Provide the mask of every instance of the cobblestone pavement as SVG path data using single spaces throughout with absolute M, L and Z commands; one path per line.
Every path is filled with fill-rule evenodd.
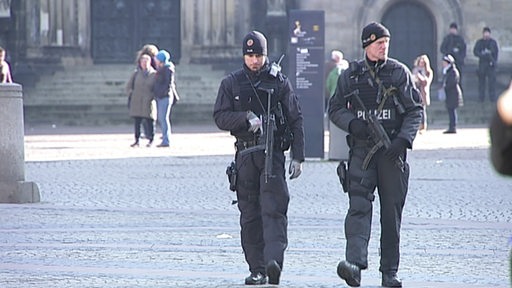
M 25 136 L 26 180 L 37 182 L 41 191 L 42 203 L 16 205 L 0 204 L 0 287 L 240 287 L 248 272 L 239 242 L 238 210 L 231 202 L 235 195 L 228 190 L 225 168 L 232 158 L 232 137 L 211 127 L 190 127 L 175 127 L 171 148 L 129 148 L 132 139 L 130 127 L 85 128 L 28 128 Z M 488 137 L 486 128 L 462 128 L 457 135 L 442 135 L 440 128 L 419 136 L 409 157 L 411 168 L 410 188 L 404 213 L 402 233 L 400 274 L 406 287 L 510 287 L 508 258 L 512 233 L 512 178 L 497 176 L 488 161 Z M 289 213 L 289 247 L 285 255 L 285 264 L 280 287 L 347 287 L 336 275 L 336 265 L 344 256 L 343 220 L 347 207 L 347 195 L 342 192 L 335 174 L 336 162 L 309 158 L 300 178 L 289 182 L 291 197 Z M 380 276 L 378 269 L 379 210 L 377 198 L 374 213 L 374 220 L 369 252 L 369 269 L 363 272 L 362 287 L 380 287 Z

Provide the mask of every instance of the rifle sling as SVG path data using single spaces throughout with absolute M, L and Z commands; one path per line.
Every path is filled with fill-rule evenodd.
M 382 112 L 383 108 L 384 105 L 390 93 L 397 88 L 391 87 L 387 89 L 386 89 L 379 78 L 369 65 L 367 61 L 365 59 L 365 63 L 367 67 L 371 77 L 384 91 L 383 100 L 382 98 L 380 102 L 376 111 L 376 115 L 378 118 L 378 115 Z M 383 141 L 378 141 L 370 150 L 367 154 L 363 161 L 362 167 L 363 171 L 367 169 L 370 162 L 373 157 L 381 147 L 385 146 L 384 145 Z M 368 113 L 372 113 L 369 110 Z
M 367 154 L 363 161 L 362 166 L 362 170 L 367 170 L 369 164 L 371 160 L 375 154 L 380 148 L 384 146 L 383 141 L 380 141 L 374 145 Z
M 380 90 L 381 88 L 383 92 L 383 98 L 380 102 L 377 110 L 378 114 L 377 115 L 381 112 L 386 101 L 390 94 L 391 94 L 397 90 L 395 87 L 391 86 L 389 88 L 385 88 L 382 81 L 375 72 L 370 66 L 366 59 L 365 64 L 371 77 L 377 84 Z

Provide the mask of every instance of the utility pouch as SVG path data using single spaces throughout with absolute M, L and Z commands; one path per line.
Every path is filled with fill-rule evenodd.
M 285 128 L 283 135 L 281 137 L 279 145 L 280 146 L 279 148 L 283 151 L 287 151 L 290 147 L 293 141 L 293 134 L 289 128 L 287 128 L 289 127 Z
M 339 180 L 344 192 L 347 193 L 348 191 L 349 185 L 349 181 L 347 173 L 347 162 L 345 161 L 341 161 L 337 167 L 337 174 L 339 178 Z
M 234 161 L 233 161 L 227 166 L 226 171 L 226 172 L 228 179 L 229 185 L 229 189 L 232 191 L 236 191 L 237 173 L 236 165 Z

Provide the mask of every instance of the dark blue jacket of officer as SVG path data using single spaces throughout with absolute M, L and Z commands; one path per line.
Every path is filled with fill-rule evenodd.
M 346 259 L 338 264 L 338 275 L 351 286 L 359 286 L 361 278 L 360 270 L 368 268 L 367 258 L 372 216 L 372 204 L 376 187 L 378 190 L 381 213 L 381 239 L 380 243 L 381 253 L 380 270 L 382 274 L 382 284 L 386 287 L 401 287 L 401 281 L 397 276 L 399 261 L 399 243 L 402 212 L 408 187 L 409 167 L 406 161 L 406 149 L 411 148 L 420 124 L 422 115 L 421 98 L 411 79 L 411 74 L 408 68 L 396 60 L 387 57 L 389 45 L 390 33 L 382 24 L 373 22 L 364 28 L 362 34 L 362 44 L 365 51 L 365 59 L 351 63 L 350 68 L 344 71 L 338 79 L 337 88 L 329 103 L 329 115 L 331 122 L 349 133 L 348 140 L 350 149 L 348 176 L 349 209 L 345 219 L 346 249 Z M 369 113 L 374 113 L 392 142 L 388 148 L 379 146 L 368 125 L 366 111 L 355 98 L 354 93 L 358 94 Z M 396 165 L 398 160 L 403 165 Z
M 270 284 L 278 284 L 283 264 L 284 252 L 287 246 L 287 212 L 289 200 L 289 194 L 285 178 L 285 151 L 291 147 L 290 180 L 300 175 L 304 158 L 304 142 L 303 119 L 298 100 L 288 79 L 278 70 L 272 69 L 267 58 L 267 45 L 264 35 L 254 30 L 243 39 L 244 64 L 242 69 L 233 72 L 223 79 L 219 88 L 213 115 L 216 124 L 220 129 L 230 131 L 236 138 L 235 146 L 237 151 L 235 156 L 236 176 L 235 188 L 240 212 L 241 242 L 251 275 L 245 279 L 245 284 L 265 284 L 267 277 Z M 247 150 L 261 144 L 262 132 L 265 128 L 264 117 L 269 112 L 267 111 L 270 96 L 270 112 L 275 117 L 274 142 L 272 156 L 271 178 L 265 175 L 265 150 Z

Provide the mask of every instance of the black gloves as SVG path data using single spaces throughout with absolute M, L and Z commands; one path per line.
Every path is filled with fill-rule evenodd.
M 368 125 L 366 121 L 361 119 L 355 119 L 351 120 L 349 124 L 349 130 L 350 134 L 354 136 L 354 137 L 362 140 L 366 140 L 369 136 Z
M 407 147 L 408 147 L 408 142 L 404 139 L 400 138 L 396 138 L 392 140 L 391 144 L 388 149 L 384 152 L 384 154 L 389 160 L 393 161 L 397 159 L 404 154 Z

